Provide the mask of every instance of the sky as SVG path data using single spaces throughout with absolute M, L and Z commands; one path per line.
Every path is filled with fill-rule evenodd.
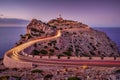
M 5 18 L 18 18 L 23 19 L 30 20 L 34 18 L 41 20 L 45 22 L 49 21 L 50 19 L 57 18 L 60 13 L 64 19 L 68 19 L 73 20 L 84 23 L 90 26 L 95 27 L 120 27 L 120 0 L 0 0 L 0 17 Z

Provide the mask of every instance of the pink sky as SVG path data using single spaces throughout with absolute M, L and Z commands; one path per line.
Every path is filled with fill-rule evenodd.
M 77 21 L 82 22 L 94 27 L 120 27 L 120 15 L 119 17 L 120 11 L 120 0 L 1 0 L 0 3 L 0 15 L 5 15 L 1 17 L 10 18 L 18 18 L 30 20 L 33 18 L 39 19 L 46 22 L 46 21 L 50 21 L 48 20 L 55 18 L 60 14 L 62 14 L 62 17 L 66 19 L 76 20 Z

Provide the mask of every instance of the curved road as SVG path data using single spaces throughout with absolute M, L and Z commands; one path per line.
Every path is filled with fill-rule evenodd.
M 96 60 L 98 61 L 92 60 L 77 60 L 71 59 L 73 60 L 69 59 L 36 59 L 34 58 L 21 55 L 19 53 L 25 49 L 26 48 L 32 45 L 37 42 L 48 40 L 55 39 L 61 36 L 61 32 L 59 29 L 56 34 L 57 35 L 51 36 L 53 37 L 39 38 L 35 39 L 20 45 L 14 48 L 13 48 L 5 53 L 6 56 L 14 60 L 18 61 L 27 62 L 31 62 L 31 63 L 39 65 L 39 64 L 42 65 L 40 64 L 45 65 L 52 65 L 56 66 L 55 65 L 69 66 L 73 65 L 71 66 L 78 65 L 88 65 L 103 66 L 120 66 L 120 61 L 116 61 L 112 60 L 110 61 L 106 60 L 108 61 L 102 60 Z M 73 29 L 71 30 L 81 30 L 79 29 L 75 29 L 77 28 Z M 66 29 L 69 30 L 71 29 Z M 6 64 L 5 62 L 4 64 Z

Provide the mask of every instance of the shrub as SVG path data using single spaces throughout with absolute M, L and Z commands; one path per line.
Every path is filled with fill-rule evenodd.
M 52 41 L 51 40 L 51 44 L 55 45 L 57 42 L 56 40 Z
M 2 76 L 1 75 L 0 80 L 8 80 L 9 78 L 9 76 Z
M 34 45 L 35 49 L 37 46 L 36 42 Z
M 46 33 L 42 30 L 38 31 L 41 33 Z
M 16 68 L 12 68 L 13 71 L 17 71 L 19 69 Z
M 11 76 L 17 80 L 21 80 L 21 77 L 15 76 Z
M 73 48 L 69 47 L 68 50 L 69 51 L 73 52 Z
M 44 71 L 37 69 L 30 71 L 33 73 L 42 73 Z
M 52 49 L 48 50 L 52 53 L 54 53 L 54 50 Z
M 59 48 L 57 47 L 53 47 L 57 50 L 59 50 Z
M 49 78 L 51 79 L 53 76 L 52 74 L 47 74 L 44 78 L 45 80 Z
M 39 51 L 35 50 L 33 50 L 33 55 L 39 55 Z
M 82 80 L 80 78 L 76 77 L 72 77 L 68 78 L 68 80 Z
M 52 26 L 52 28 L 56 29 L 57 27 L 56 26 Z
M 66 51 L 68 52 L 64 52 L 62 53 L 68 56 L 72 56 L 70 51 Z
M 48 43 L 49 46 L 52 46 L 52 43 Z
M 44 48 L 48 48 L 48 46 L 44 46 Z
M 45 54 L 49 53 L 45 50 L 43 48 L 40 52 L 40 53 Z
M 120 75 L 120 70 L 116 70 L 115 73 L 119 73 Z
M 58 56 L 57 54 L 57 56 L 59 60 L 61 56 L 65 56 L 63 54 L 59 54 Z
M 38 32 L 40 31 L 34 28 L 31 28 L 31 31 Z
M 25 38 L 25 36 L 21 34 L 21 36 L 20 34 L 21 38 Z
M 61 27 L 60 30 L 63 30 Z

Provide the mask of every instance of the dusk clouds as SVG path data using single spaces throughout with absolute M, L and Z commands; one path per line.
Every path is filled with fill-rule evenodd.
M 119 17 L 120 11 L 120 0 L 0 0 L 0 18 L 3 14 L 5 18 L 17 18 L 31 20 L 32 18 L 36 18 L 41 20 L 45 22 L 49 21 L 51 19 L 55 18 L 60 14 L 66 19 L 70 19 L 82 22 L 87 24 L 93 27 L 119 27 L 120 25 L 120 15 Z

